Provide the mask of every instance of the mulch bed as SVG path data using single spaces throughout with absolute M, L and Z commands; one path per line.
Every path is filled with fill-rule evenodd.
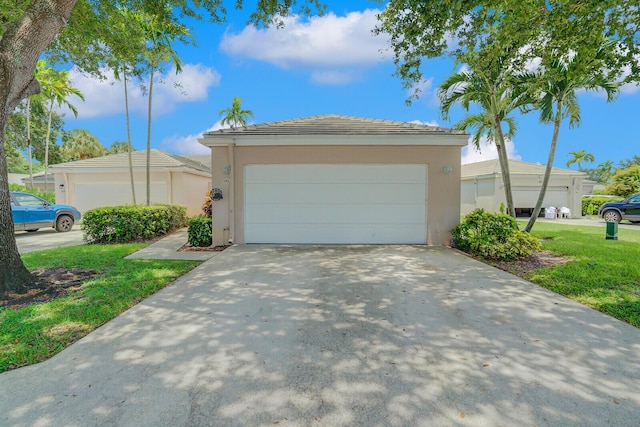
M 530 257 L 519 260 L 509 261 L 490 260 L 474 257 L 480 261 L 522 278 L 526 278 L 530 273 L 540 268 L 549 267 L 566 264 L 570 259 L 569 257 L 561 256 L 546 251 L 534 252 Z
M 70 269 L 59 267 L 60 268 L 42 269 L 36 269 L 31 272 L 38 280 L 42 286 L 31 288 L 25 293 L 20 294 L 10 293 L 4 295 L 0 294 L 0 307 L 12 309 L 19 309 L 30 304 L 47 302 L 59 297 L 66 295 L 75 290 L 81 287 L 84 281 L 101 276 L 102 273 L 92 270 Z
M 179 252 L 219 252 L 223 251 L 229 247 L 229 245 L 198 247 L 187 243 L 178 249 Z

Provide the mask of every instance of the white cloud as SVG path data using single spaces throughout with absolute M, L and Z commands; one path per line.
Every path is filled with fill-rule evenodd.
M 176 75 L 173 69 L 154 78 L 153 102 L 153 112 L 155 117 L 175 110 L 178 104 L 186 102 L 195 102 L 207 100 L 209 88 L 220 84 L 221 76 L 215 69 L 209 68 L 201 64 L 185 64 L 180 74 Z M 83 93 L 85 101 L 70 99 L 71 103 L 78 109 L 80 118 L 89 118 L 107 116 L 125 112 L 124 91 L 123 82 L 116 80 L 111 69 L 102 69 L 105 79 L 98 79 L 81 73 L 74 67 L 70 71 L 70 79 L 73 85 Z M 134 114 L 146 115 L 148 99 L 144 91 L 147 82 L 128 81 L 129 111 Z M 64 108 L 61 112 L 69 114 Z
M 495 144 L 489 141 L 484 136 L 481 138 L 479 150 L 475 145 L 470 138 L 467 146 L 462 148 L 462 159 L 461 163 L 464 164 L 473 163 L 488 160 L 497 159 L 498 157 L 497 148 Z M 505 141 L 507 152 L 507 158 L 515 160 L 521 160 L 521 156 L 516 151 L 514 143 L 508 139 Z
M 434 120 L 430 121 L 423 121 L 425 122 L 418 120 L 413 120 L 408 123 L 432 126 L 436 127 L 440 127 L 439 123 L 438 122 Z
M 383 37 L 375 37 L 372 32 L 378 22 L 376 16 L 380 11 L 376 9 L 348 13 L 344 16 L 338 16 L 331 12 L 324 16 L 311 18 L 306 20 L 299 16 L 284 17 L 285 28 L 257 29 L 250 25 L 238 33 L 226 33 L 220 45 L 221 49 L 230 55 L 268 62 L 280 68 L 310 70 L 314 81 L 326 84 L 343 84 L 357 78 L 367 68 L 386 60 L 381 51 L 387 47 L 387 40 Z
M 204 146 L 198 142 L 198 138 L 202 137 L 204 132 L 221 129 L 223 128 L 220 121 L 219 121 L 206 130 L 197 134 L 193 134 L 185 136 L 176 135 L 163 139 L 161 146 L 168 151 L 179 154 L 210 154 L 210 148 Z

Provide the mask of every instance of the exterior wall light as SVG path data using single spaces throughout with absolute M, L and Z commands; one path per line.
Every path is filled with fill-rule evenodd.
M 453 169 L 452 166 L 447 165 L 443 167 L 443 170 L 444 174 L 448 174 L 452 173 Z

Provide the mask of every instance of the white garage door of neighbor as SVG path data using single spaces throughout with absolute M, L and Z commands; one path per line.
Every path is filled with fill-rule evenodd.
M 82 212 L 98 207 L 126 205 L 132 204 L 131 188 L 129 183 L 77 183 L 74 189 L 72 204 Z M 151 182 L 151 203 L 167 203 L 167 195 L 166 184 L 161 182 Z M 136 201 L 140 204 L 144 204 L 146 199 L 146 185 L 143 183 L 136 183 L 135 187 L 136 195 Z
M 559 186 L 548 186 L 543 203 L 543 207 L 547 207 L 551 206 L 558 207 L 569 207 L 569 191 L 567 187 Z M 513 189 L 513 194 L 514 204 L 516 208 L 534 208 L 539 194 L 539 188 L 527 188 L 517 187 Z
M 340 244 L 426 244 L 427 165 L 372 165 L 354 164 L 344 165 L 280 164 L 276 165 L 245 165 L 244 188 L 245 241 L 249 243 Z

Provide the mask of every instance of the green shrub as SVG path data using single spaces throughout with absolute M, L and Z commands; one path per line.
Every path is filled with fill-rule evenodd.
M 454 241 L 454 245 L 461 250 L 471 254 L 490 259 L 505 260 L 511 260 L 528 257 L 535 251 L 540 250 L 541 244 L 538 239 L 518 229 L 515 219 L 509 215 L 488 213 L 481 209 L 477 209 L 464 217 L 462 222 L 451 231 Z
M 146 240 L 165 235 L 174 230 L 185 226 L 187 222 L 186 207 L 179 205 L 154 205 L 150 206 L 127 206 L 103 207 L 89 210 L 83 214 L 82 228 L 85 240 L 92 243 L 125 243 Z
M 582 197 L 582 215 L 597 215 L 600 207 L 603 203 L 620 200 L 622 200 L 621 198 L 603 197 Z
M 35 195 L 47 201 L 52 204 L 55 204 L 55 192 L 42 192 L 37 188 L 33 188 L 31 189 L 23 185 L 15 184 L 9 184 L 9 191 L 18 191 L 30 193 Z
M 188 243 L 194 246 L 199 247 L 210 246 L 212 243 L 212 220 L 213 219 L 201 216 L 190 219 L 188 225 Z

